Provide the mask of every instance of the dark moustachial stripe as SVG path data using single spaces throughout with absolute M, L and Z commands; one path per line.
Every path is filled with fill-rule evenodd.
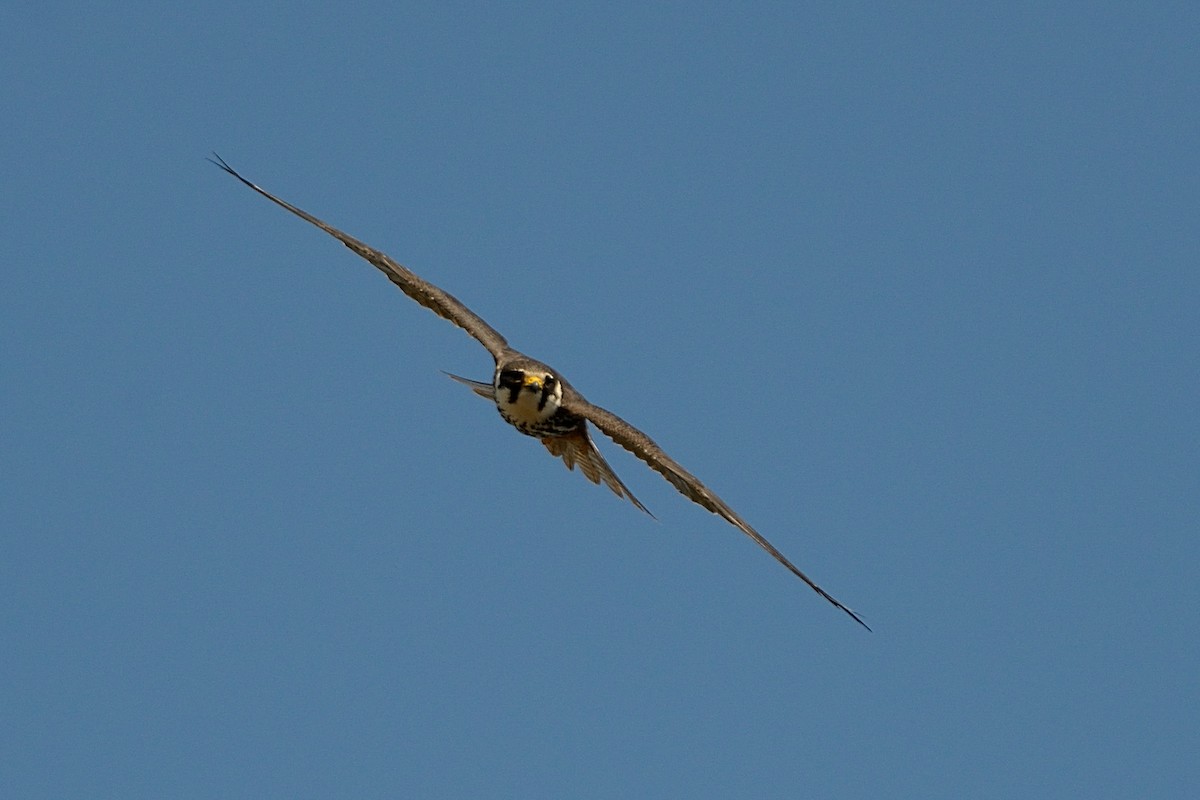
M 523 373 L 515 370 L 505 370 L 500 373 L 497 383 L 500 390 L 507 390 L 509 393 L 508 403 L 511 405 L 516 403 L 519 394 L 523 386 Z
M 543 411 L 549 399 L 553 394 L 554 382 L 553 378 L 548 378 L 543 382 L 543 386 L 537 408 L 539 412 Z

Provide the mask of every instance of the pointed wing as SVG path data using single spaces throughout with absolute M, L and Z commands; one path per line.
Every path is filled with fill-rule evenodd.
M 561 457 L 569 470 L 574 470 L 577 463 L 585 477 L 598 485 L 602 481 L 619 497 L 626 497 L 639 509 L 653 517 L 654 516 L 633 494 L 616 475 L 595 446 L 587 433 L 586 426 L 582 425 L 577 431 L 563 436 L 542 438 L 541 442 L 554 457 Z
M 368 261 L 382 272 L 407 295 L 423 306 L 460 327 L 477 340 L 497 359 L 509 349 L 503 336 L 453 296 L 421 278 L 383 253 L 365 244 L 297 207 L 273 195 L 246 179 L 214 153 L 215 160 L 209 160 L 247 186 L 273 202 L 333 236 L 358 255 Z
M 495 396 L 493 384 L 480 382 L 442 371 L 448 377 L 468 387 L 477 395 L 486 399 L 493 400 Z
M 714 493 L 663 451 L 651 438 L 616 415 L 585 400 L 577 392 L 564 400 L 568 410 L 587 419 L 620 446 L 632 453 L 668 480 L 681 494 L 735 526 L 827 601 L 850 616 L 865 628 L 870 629 L 859 615 L 824 590 L 793 564 L 765 538 L 755 530 Z

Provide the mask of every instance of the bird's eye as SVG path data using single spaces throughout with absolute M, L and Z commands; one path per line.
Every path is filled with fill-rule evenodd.
M 554 376 L 549 374 L 544 377 L 543 385 L 548 388 L 553 386 L 555 384 L 556 380 Z

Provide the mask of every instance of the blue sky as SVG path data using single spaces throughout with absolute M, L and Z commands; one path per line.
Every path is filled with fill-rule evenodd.
M 1200 197 L 1199 15 L 1192 4 L 859 5 L 580 5 L 370 4 L 321 10 L 203 3 L 184 7 L 8 4 L 0 11 L 3 67 L 0 416 L 1 786 L 9 797 L 1048 797 L 1194 797 L 1200 788 L 1198 608 Z M 599 446 L 658 522 L 566 470 L 439 369 L 487 379 L 492 363 L 479 345 L 403 296 L 367 264 L 203 161 L 213 149 L 254 181 L 373 244 L 468 303 L 522 349 L 554 365 L 588 396 L 647 431 L 818 581 L 872 623 L 871 635 L 819 599 L 742 536 L 605 440 Z

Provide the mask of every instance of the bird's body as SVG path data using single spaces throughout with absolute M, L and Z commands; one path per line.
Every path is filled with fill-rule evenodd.
M 563 406 L 563 385 L 545 364 L 529 364 L 518 367 L 512 364 L 506 364 L 503 369 L 497 368 L 493 386 L 493 398 L 502 417 L 522 433 L 533 436 L 557 436 L 572 432 L 584 424 L 584 419 L 566 410 Z
M 815 583 L 696 478 L 672 459 L 648 436 L 612 413 L 589 402 L 551 367 L 512 348 L 501 334 L 450 294 L 429 283 L 384 254 L 248 181 L 217 156 L 213 163 L 261 195 L 321 229 L 378 268 L 409 297 L 462 328 L 490 352 L 496 364 L 490 384 L 450 375 L 480 396 L 493 401 L 502 418 L 521 433 L 538 438 L 553 456 L 562 458 L 569 470 L 579 466 L 582 473 L 594 483 L 602 482 L 620 497 L 626 497 L 640 510 L 650 513 L 618 478 L 593 443 L 587 429 L 589 422 L 668 480 L 683 495 L 737 527 L 826 600 L 866 627 L 864 620 Z
M 604 482 L 618 497 L 626 497 L 640 510 L 650 513 L 614 473 L 592 442 L 587 430 L 587 417 L 569 410 L 568 403 L 586 403 L 567 381 L 556 374 L 549 366 L 520 354 L 498 361 L 491 385 L 447 373 L 453 379 L 469 387 L 477 394 L 494 402 L 501 417 L 521 433 L 540 439 L 552 455 L 562 458 L 569 470 L 579 465 L 584 475 L 594 483 Z

